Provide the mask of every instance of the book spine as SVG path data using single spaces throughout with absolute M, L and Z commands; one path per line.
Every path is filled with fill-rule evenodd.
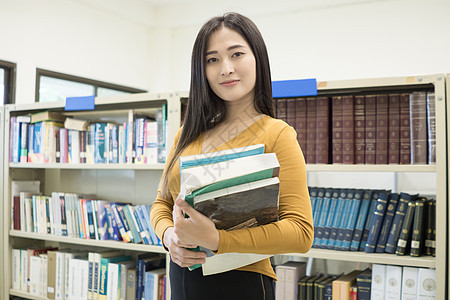
M 29 124 L 27 123 L 18 123 L 21 124 L 20 130 L 21 128 L 21 132 L 20 137 L 21 135 L 20 142 L 20 160 L 19 158 L 20 163 L 24 163 L 28 162 L 28 128 Z
M 400 94 L 389 94 L 388 114 L 389 118 L 388 123 L 388 164 L 399 164 L 400 160 Z
M 355 164 L 365 164 L 365 97 L 362 95 L 356 95 L 355 98 L 354 120 L 355 122 Z
M 332 189 L 332 192 L 331 201 L 325 225 L 324 224 L 323 235 L 321 239 L 319 239 L 319 248 L 326 248 L 331 232 L 333 222 L 338 200 L 339 195 L 338 190 Z
M 306 100 L 307 112 L 306 119 L 307 117 L 307 146 L 306 163 L 311 164 L 316 164 L 316 131 L 317 109 L 316 98 L 312 97 L 308 97 Z
M 388 194 L 381 192 L 379 194 L 374 214 L 370 228 L 371 227 L 365 248 L 365 252 L 370 253 L 374 253 L 376 245 L 383 221 L 385 214 L 386 209 L 388 200 Z
M 86 163 L 86 131 L 81 131 L 80 130 L 79 135 L 80 154 L 79 156 L 80 160 L 78 161 L 81 163 Z
M 380 234 L 378 238 L 377 245 L 375 251 L 377 253 L 384 253 L 385 251 L 387 239 L 396 210 L 399 198 L 399 194 L 395 193 L 391 193 L 389 197 L 389 201 L 387 206 L 385 215 L 381 229 Z
M 110 136 L 111 141 L 110 154 L 110 163 L 119 163 L 119 155 L 118 157 L 119 145 L 118 126 L 116 125 L 111 125 Z
M 157 122 L 155 121 L 149 120 L 146 124 L 147 147 L 147 163 L 149 164 L 153 164 L 157 163 L 158 141 L 157 134 Z
M 350 213 L 346 226 L 344 233 L 344 237 L 343 241 L 341 245 L 341 250 L 348 251 L 350 248 L 351 243 L 356 224 L 357 219 L 359 215 L 360 208 L 362 201 L 361 199 L 363 194 L 363 190 L 355 190 L 350 211 Z
M 397 244 L 396 253 L 398 255 L 405 255 L 407 250 L 408 243 L 410 239 L 412 224 L 413 224 L 415 208 L 415 200 L 411 200 L 408 204 L 407 210 L 406 211 L 404 220 L 403 225 L 401 229 Z
M 410 104 L 409 99 L 410 95 L 405 93 L 400 95 L 400 164 L 411 164 L 411 155 L 410 157 L 411 152 L 410 129 Z
M 354 98 L 352 95 L 348 95 L 342 97 L 342 119 L 343 125 L 342 140 L 343 162 L 345 164 L 354 164 L 355 162 L 355 120 L 354 111 L 355 107 Z
M 284 121 L 287 122 L 287 99 L 285 98 L 277 98 L 276 101 L 276 118 Z
M 428 158 L 427 160 L 428 164 L 436 164 L 436 117 L 435 92 L 428 92 L 427 95 L 427 133 L 428 141 L 427 139 L 428 151 Z
M 34 144 L 33 146 L 34 138 L 34 129 L 35 125 L 33 124 L 29 124 L 28 129 L 28 157 L 27 161 L 32 163 Z
M 291 127 L 295 128 L 296 112 L 296 99 L 292 98 L 288 98 L 287 101 L 287 117 L 286 121 Z
M 295 128 L 297 132 L 297 140 L 300 146 L 303 153 L 304 157 L 306 157 L 307 151 L 307 120 L 306 115 L 307 117 L 306 102 L 306 98 L 298 98 L 296 101 L 296 115 Z
M 323 208 L 323 204 L 325 192 L 325 189 L 321 188 L 319 188 L 317 194 L 315 209 L 315 211 L 313 211 L 313 223 L 315 228 L 314 235 L 314 239 L 313 244 L 314 246 L 314 242 L 317 243 L 317 238 L 319 223 L 320 216 L 322 212 Z
M 343 153 L 342 142 L 343 131 L 342 116 L 343 112 L 342 101 L 342 96 L 333 96 L 331 102 L 332 100 L 332 164 L 339 164 L 343 162 L 343 156 L 342 158 Z
M 365 250 L 365 246 L 369 235 L 374 214 L 374 213 L 376 209 L 376 205 L 378 198 L 378 194 L 380 194 L 376 191 L 373 191 L 372 195 L 372 199 L 371 199 L 367 217 L 364 227 L 363 233 L 361 238 L 359 251 L 363 251 Z
M 389 110 L 388 103 L 388 94 L 380 94 L 382 95 L 377 95 L 376 102 L 377 100 L 376 107 L 376 164 L 388 164 L 388 108 Z
M 345 234 L 346 224 L 349 218 L 352 205 L 353 197 L 354 193 L 354 189 L 349 189 L 346 194 L 342 189 L 341 192 L 340 198 L 344 198 L 344 205 L 341 216 L 337 233 L 336 241 L 334 247 L 335 250 L 341 250 L 342 244 Z
M 423 245 L 423 241 L 422 243 L 423 235 L 423 224 L 424 224 L 423 220 L 425 209 L 425 201 L 421 199 L 415 202 L 415 209 L 413 225 L 412 229 L 411 248 L 410 255 L 416 257 L 422 255 Z
M 110 205 L 112 214 L 113 215 L 118 228 L 120 234 L 124 242 L 131 242 L 131 240 L 123 224 L 123 222 L 120 214 L 119 214 L 117 205 L 115 203 L 111 203 Z
M 106 124 L 104 123 L 95 123 L 94 144 L 94 163 L 106 163 L 106 159 L 105 148 L 106 150 L 105 143 L 106 143 L 105 136 Z
M 134 238 L 133 233 L 130 226 L 132 225 L 130 224 L 129 224 L 127 219 L 123 210 L 123 206 L 121 205 L 117 206 L 116 204 L 117 208 L 117 210 L 121 218 L 123 225 L 124 228 L 130 240 L 130 242 L 134 242 L 135 239 Z
M 408 204 L 411 199 L 410 195 L 406 193 L 400 193 L 399 200 L 395 214 L 386 244 L 385 252 L 393 254 L 395 252 L 401 228 L 402 227 L 406 211 Z
M 410 107 L 411 141 L 411 164 L 427 164 L 427 131 L 426 108 L 426 92 L 412 92 L 410 99 Z
M 125 217 L 132 233 L 134 243 L 140 243 L 141 241 L 140 234 L 140 230 L 138 230 L 137 220 L 134 218 L 133 209 L 130 205 L 126 205 L 122 207 Z
M 376 162 L 376 117 L 377 119 L 376 112 L 376 95 L 366 95 L 365 98 L 365 164 L 375 164 Z
M 337 239 L 337 235 L 339 230 L 339 226 L 345 202 L 345 198 L 341 197 L 342 193 L 343 192 L 339 192 L 339 196 L 333 221 L 330 232 L 330 235 L 327 241 L 327 245 L 326 248 L 329 249 L 334 249 L 335 244 Z
M 13 129 L 13 135 L 12 142 L 11 142 L 13 146 L 12 151 L 13 155 L 12 156 L 12 162 L 15 163 L 19 163 L 20 159 L 20 155 L 21 141 L 20 137 L 21 133 L 21 123 L 16 121 L 14 123 L 10 123 Z
M 355 226 L 355 228 L 353 232 L 352 240 L 350 246 L 350 250 L 353 251 L 358 251 L 364 229 L 364 225 L 366 221 L 370 205 L 371 197 L 371 192 L 370 190 L 366 190 L 363 194 L 357 220 Z
M 326 189 L 324 195 L 320 216 L 318 221 L 318 225 L 315 229 L 315 234 L 317 231 L 317 235 L 314 240 L 313 245 L 314 248 L 318 248 L 320 245 L 321 241 L 323 238 L 326 222 L 329 211 L 330 203 L 331 203 L 332 189 Z
M 316 142 L 315 140 L 316 148 L 316 158 L 315 160 L 317 164 L 329 164 L 329 128 L 330 112 L 329 105 L 330 107 L 330 102 L 328 97 L 318 97 L 316 100 Z

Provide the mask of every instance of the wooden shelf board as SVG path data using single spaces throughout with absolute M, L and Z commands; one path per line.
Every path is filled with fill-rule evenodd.
M 97 247 L 128 250 L 133 251 L 138 251 L 160 253 L 166 253 L 165 249 L 161 246 L 149 245 L 141 244 L 127 243 L 119 241 L 105 240 L 92 240 L 88 239 L 74 238 L 44 234 L 40 234 L 24 232 L 13 230 L 9 230 L 9 236 L 12 237 L 49 241 L 71 244 L 83 245 Z

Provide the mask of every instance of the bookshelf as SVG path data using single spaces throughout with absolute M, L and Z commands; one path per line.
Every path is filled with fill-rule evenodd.
M 447 113 L 446 99 L 449 99 L 450 95 L 444 93 L 450 89 L 450 75 L 446 78 L 444 74 L 434 75 L 352 80 L 318 82 L 318 96 L 332 96 L 348 94 L 393 93 L 400 93 L 405 90 L 411 91 L 415 89 L 421 90 L 428 89 L 435 92 L 436 106 L 436 163 L 431 165 L 405 165 L 375 164 L 371 165 L 359 164 L 307 164 L 308 179 L 320 177 L 323 173 L 327 176 L 335 176 L 339 173 L 349 179 L 353 176 L 357 178 L 366 177 L 370 182 L 372 173 L 385 174 L 395 181 L 393 192 L 402 192 L 396 190 L 398 178 L 405 174 L 432 174 L 431 182 L 433 193 L 436 197 L 436 257 L 428 256 L 415 257 L 386 254 L 329 250 L 315 248 L 304 254 L 291 254 L 295 256 L 354 262 L 359 262 L 432 268 L 436 268 L 436 299 L 445 299 L 449 296 L 447 287 L 450 283 L 448 276 L 448 268 L 447 245 L 449 238 L 447 224 L 448 211 L 447 202 L 449 192 L 448 187 L 447 167 L 448 163 L 447 156 L 447 145 L 446 141 L 450 127 L 446 128 L 447 120 L 447 115 L 450 116 L 450 109 Z M 344 188 L 347 186 L 335 186 L 339 188 Z
M 4 120 L 5 114 L 4 115 L 5 110 L 3 104 L 0 107 L 0 145 L 4 145 L 5 141 L 4 136 L 5 136 L 4 129 L 5 131 L 4 124 L 5 124 Z M 4 242 L 4 237 L 6 234 L 6 228 L 3 227 L 3 222 L 0 222 L 1 241 L 0 242 L 0 258 L 3 263 L 4 259 L 6 246 Z M 4 159 L 3 146 L 0 146 L 0 170 L 4 170 Z M 5 291 L 4 278 L 5 275 L 3 271 L 0 275 L 0 291 Z M 4 181 L 3 172 L 0 171 L 0 191 L 4 191 Z
M 2 132 L 6 138 L 0 153 L 4 159 L 0 161 L 2 168 L 0 185 L 3 199 L 3 220 L 0 225 L 2 230 L 2 262 L 7 267 L 1 278 L 1 294 L 0 299 L 7 299 L 12 295 L 28 299 L 45 299 L 22 291 L 11 289 L 12 259 L 11 249 L 36 245 L 43 246 L 58 246 L 71 249 L 78 248 L 93 251 L 105 249 L 115 249 L 135 253 L 151 252 L 165 254 L 166 252 L 161 246 L 138 244 L 109 240 L 93 240 L 47 234 L 40 234 L 15 230 L 11 230 L 11 180 L 41 180 L 41 194 L 50 195 L 53 191 L 96 195 L 96 199 L 104 199 L 110 201 L 128 202 L 134 205 L 143 204 L 150 204 L 156 197 L 158 183 L 164 167 L 164 163 L 144 164 L 127 164 L 123 163 L 105 164 L 47 163 L 9 163 L 9 133 L 10 117 L 23 115 L 43 111 L 54 111 L 79 119 L 106 122 L 125 123 L 130 110 L 137 114 L 154 115 L 157 109 L 163 104 L 167 104 L 167 140 L 166 149 L 169 149 L 180 124 L 180 99 L 187 98 L 187 93 L 170 93 L 154 94 L 145 93 L 116 97 L 95 98 L 95 110 L 64 111 L 65 102 L 41 103 L 34 103 L 27 105 L 8 105 L 1 109 L 1 123 L 4 128 Z M 168 263 L 169 255 L 165 255 Z

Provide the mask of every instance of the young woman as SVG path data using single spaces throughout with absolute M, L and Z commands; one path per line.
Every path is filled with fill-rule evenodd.
M 266 47 L 260 32 L 252 21 L 238 13 L 229 13 L 210 20 L 201 28 L 194 44 L 192 56 L 190 93 L 184 124 L 176 136 L 169 154 L 157 198 L 152 206 L 151 217 L 153 227 L 171 256 L 170 279 L 172 299 L 274 299 L 273 281 L 276 277 L 269 259 L 263 260 L 236 270 L 215 275 L 203 276 L 200 268 L 190 272 L 187 267 L 205 262 L 205 253 L 185 249 L 200 246 L 213 250 L 217 254 L 230 252 L 263 254 L 304 253 L 310 249 L 313 239 L 313 225 L 311 208 L 307 186 L 305 164 L 294 129 L 281 120 L 274 119 L 270 69 Z M 276 153 L 280 166 L 279 221 L 258 227 L 229 231 L 217 230 L 212 221 L 195 210 L 178 197 L 180 190 L 180 179 L 178 158 L 182 156 L 236 148 L 260 143 L 265 144 L 265 153 Z M 185 219 L 184 214 L 190 215 Z

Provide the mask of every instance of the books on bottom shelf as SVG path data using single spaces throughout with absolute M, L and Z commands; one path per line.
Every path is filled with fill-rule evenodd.
M 136 299 L 137 294 L 142 295 L 143 299 L 158 299 L 165 296 L 165 256 L 157 254 L 144 254 L 147 258 L 145 265 L 133 258 L 122 251 L 108 250 L 100 252 L 75 251 L 66 249 L 46 248 L 12 249 L 12 289 L 40 297 L 59 300 L 66 299 L 78 300 L 83 299 L 109 299 L 113 300 L 124 299 Z M 138 285 L 138 278 L 142 278 L 143 283 Z
M 279 178 L 278 180 L 279 163 L 274 153 L 264 153 L 264 145 L 260 144 L 246 147 L 237 148 L 204 154 L 180 157 L 180 176 L 181 182 L 180 197 L 185 199 L 190 205 L 211 219 L 215 224 L 217 229 L 230 230 L 253 227 L 270 223 L 278 220 Z M 204 275 L 214 274 L 231 270 L 251 264 L 269 257 L 271 255 L 246 253 L 229 253 L 214 255 L 210 250 L 197 248 L 196 251 L 205 251 L 207 255 L 206 261 L 202 266 L 202 271 Z M 190 266 L 190 270 L 197 269 L 200 265 Z M 243 197 L 247 201 L 242 201 Z

